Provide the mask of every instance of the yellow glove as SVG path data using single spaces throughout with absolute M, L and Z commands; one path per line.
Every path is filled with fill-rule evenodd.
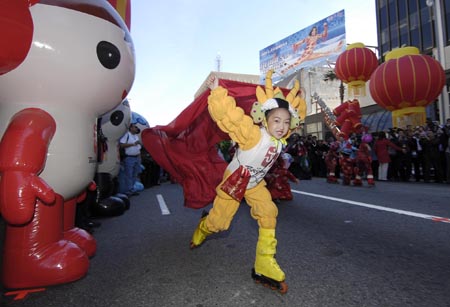
M 228 92 L 224 87 L 219 86 L 213 90 L 212 90 L 208 98 L 208 109 L 210 114 L 214 121 L 221 121 L 228 114 L 233 110 L 236 109 L 236 103 L 233 97 L 228 96 Z

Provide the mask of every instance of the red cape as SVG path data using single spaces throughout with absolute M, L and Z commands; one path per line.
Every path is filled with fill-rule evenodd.
M 220 183 L 227 164 L 218 154 L 216 144 L 223 140 L 229 140 L 229 136 L 220 130 L 211 118 L 207 108 L 207 99 L 210 93 L 209 88 L 199 96 L 169 124 L 165 126 L 158 126 L 143 130 L 141 135 L 143 144 L 157 164 L 170 174 L 171 178 L 183 187 L 184 197 L 184 206 L 196 209 L 203 208 L 212 202 L 216 194 L 215 188 Z M 255 94 L 257 85 L 243 82 L 219 79 L 219 85 L 228 90 L 228 95 L 234 97 L 236 104 L 242 108 L 246 114 L 250 114 L 251 106 L 257 99 Z M 283 90 L 284 94 L 288 94 L 289 90 Z

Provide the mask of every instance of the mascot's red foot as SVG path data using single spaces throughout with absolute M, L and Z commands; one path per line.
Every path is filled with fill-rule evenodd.
M 93 236 L 86 231 L 82 229 L 75 227 L 75 215 L 77 202 L 77 198 L 73 198 L 64 202 L 64 237 L 65 239 L 73 242 L 86 252 L 87 256 L 90 257 L 94 256 L 96 251 L 96 242 Z
M 360 179 L 354 179 L 353 184 L 355 186 L 362 186 L 362 180 Z
M 73 242 L 78 245 L 81 249 L 85 251 L 87 256 L 89 257 L 93 257 L 95 255 L 96 251 L 96 240 L 86 231 L 82 229 L 78 228 L 72 228 L 71 230 L 64 232 L 64 238 L 69 241 Z
M 45 205 L 38 201 L 36 203 L 36 207 L 34 216 L 31 222 L 19 227 L 8 224 L 6 226 L 6 233 L 3 251 L 3 267 L 2 278 L 4 287 L 8 289 L 31 288 L 53 285 L 74 281 L 79 279 L 86 275 L 89 267 L 89 260 L 85 251 L 76 244 L 70 241 L 63 239 L 62 224 L 62 220 L 57 218 L 62 211 L 62 205 L 61 198 L 57 197 L 56 203 L 51 206 Z
M 327 183 L 337 183 L 337 178 L 333 176 L 328 176 L 327 179 Z
M 61 240 L 56 242 L 36 248 L 24 249 L 22 245 L 13 247 L 14 242 L 5 242 L 5 246 L 8 246 L 4 255 L 3 262 L 3 284 L 6 288 L 11 289 L 41 287 L 47 285 L 59 284 L 61 281 L 68 282 L 76 281 L 86 275 L 89 265 L 89 260 L 85 252 L 72 242 L 65 240 Z M 23 253 L 22 250 L 34 250 L 32 254 Z M 20 232 L 24 229 L 19 227 Z M 7 231 L 11 230 L 9 225 Z

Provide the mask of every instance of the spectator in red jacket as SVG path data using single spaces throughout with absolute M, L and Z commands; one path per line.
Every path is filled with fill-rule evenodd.
M 385 132 L 380 132 L 377 140 L 374 145 L 374 151 L 377 157 L 379 162 L 378 173 L 378 180 L 385 181 L 387 180 L 387 175 L 389 163 L 391 161 L 388 150 L 389 147 L 398 151 L 402 151 L 402 148 L 396 145 L 392 142 L 386 138 Z
M 289 181 L 296 183 L 301 181 L 297 178 L 288 170 L 293 159 L 290 155 L 286 153 L 282 153 L 269 171 L 264 178 L 267 183 L 267 187 L 271 194 L 272 198 L 277 204 L 279 200 L 292 200 L 293 198 Z

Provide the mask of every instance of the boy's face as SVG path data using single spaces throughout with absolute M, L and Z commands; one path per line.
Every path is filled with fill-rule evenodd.
M 280 139 L 287 135 L 290 125 L 290 121 L 291 117 L 289 111 L 284 108 L 277 108 L 270 111 L 267 118 L 267 129 L 269 134 L 277 139 Z

